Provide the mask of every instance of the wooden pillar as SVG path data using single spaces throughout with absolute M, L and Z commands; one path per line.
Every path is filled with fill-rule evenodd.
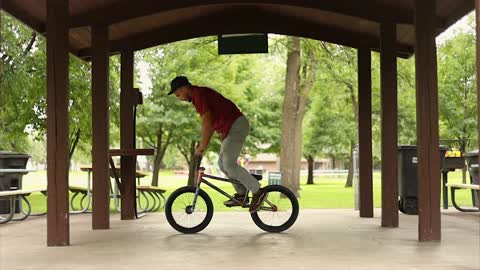
M 109 199 L 110 187 L 108 154 L 109 148 L 109 78 L 108 35 L 108 26 L 104 25 L 95 25 L 91 27 L 92 31 L 92 45 L 93 49 L 92 54 L 92 149 L 93 195 L 92 229 L 110 229 L 109 212 Z
M 392 23 L 381 23 L 381 111 L 382 115 L 381 120 L 381 147 L 382 173 L 381 177 L 382 189 L 382 227 L 398 227 L 398 185 L 397 136 L 397 74 L 396 51 L 395 45 L 396 43 L 396 25 Z
M 359 213 L 360 217 L 373 217 L 373 188 L 372 165 L 372 118 L 371 85 L 371 52 L 369 48 L 358 48 L 358 87 L 359 91 L 358 95 L 359 103 L 359 121 L 358 125 L 359 137 L 359 174 L 360 184 L 359 188 L 360 192 L 360 209 Z
M 120 106 L 120 133 L 121 149 L 129 149 L 134 148 L 134 134 L 133 101 L 133 85 L 134 63 L 134 51 L 121 51 L 121 83 Z M 123 188 L 123 193 L 121 199 L 121 219 L 124 220 L 135 219 L 135 166 L 135 156 L 121 156 L 121 176 Z
M 47 188 L 48 193 L 47 204 L 48 209 L 47 220 L 47 246 L 66 246 L 70 244 L 69 233 L 68 181 L 69 161 L 68 141 L 69 135 L 69 124 L 68 109 L 69 99 L 68 92 L 69 57 L 68 50 L 69 46 L 68 41 L 68 2 L 63 0 L 47 0 L 47 116 L 47 179 L 48 183 Z
M 478 137 L 478 148 L 480 151 L 480 0 L 475 0 L 476 12 L 476 56 L 477 84 L 477 117 L 478 125 L 477 123 Z M 480 163 L 480 153 L 479 155 L 479 165 Z
M 437 71 L 435 34 L 436 26 L 436 0 L 417 0 L 415 10 L 415 22 L 416 42 L 415 46 L 416 66 L 416 93 L 417 125 L 418 189 L 419 241 L 441 240 L 440 199 L 440 177 L 439 142 L 439 129 Z

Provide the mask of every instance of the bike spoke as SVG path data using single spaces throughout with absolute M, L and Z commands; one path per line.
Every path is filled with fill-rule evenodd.
M 187 213 L 187 209 L 191 207 L 194 199 L 194 193 L 185 193 L 178 196 L 172 205 L 172 215 L 176 222 L 183 227 L 188 228 L 192 228 L 198 225 L 205 219 L 207 212 L 207 206 L 204 200 L 198 195 L 195 207 L 194 212 L 190 213 Z
M 289 198 L 283 195 L 283 193 L 277 191 L 273 191 L 268 193 L 268 197 L 262 204 L 259 209 L 257 213 L 259 218 L 261 219 L 263 223 L 269 226 L 280 226 L 288 221 L 288 220 L 292 214 L 292 208 L 293 206 Z

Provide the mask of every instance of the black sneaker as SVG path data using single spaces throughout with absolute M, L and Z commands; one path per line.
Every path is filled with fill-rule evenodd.
M 260 188 L 257 193 L 253 195 L 251 203 L 249 210 L 250 213 L 253 213 L 257 211 L 260 206 L 266 198 L 266 194 L 267 194 L 263 188 Z
M 224 202 L 224 205 L 228 207 L 241 206 L 243 205 L 241 204 L 236 201 L 243 202 L 245 198 L 245 195 L 240 194 L 236 194 L 233 196 L 237 201 L 230 199 Z M 248 203 L 249 199 L 248 196 L 245 203 Z

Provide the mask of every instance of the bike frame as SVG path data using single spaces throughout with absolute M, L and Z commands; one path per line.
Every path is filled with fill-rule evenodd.
M 221 194 L 230 199 L 233 200 L 239 204 L 244 208 L 249 207 L 247 201 L 250 191 L 247 190 L 246 194 L 242 201 L 238 200 L 229 194 L 213 184 L 206 179 L 210 179 L 217 180 L 234 184 L 242 184 L 237 180 L 233 179 L 229 179 L 211 175 L 205 174 L 205 168 L 201 167 L 197 171 L 195 185 L 196 189 L 192 205 L 194 209 L 200 188 L 200 185 L 203 183 L 210 187 Z
M 250 191 L 248 189 L 242 201 L 238 200 L 229 194 L 213 184 L 209 182 L 206 178 L 241 185 L 240 181 L 233 179 L 229 179 L 211 175 L 205 174 L 205 168 L 199 167 L 197 171 L 195 185 L 196 188 L 193 202 L 191 211 L 194 211 L 197 199 L 201 184 L 204 183 L 216 191 L 228 198 L 238 203 L 243 208 L 247 208 L 250 206 L 247 201 Z M 277 212 L 277 207 L 267 200 L 264 201 L 271 207 L 260 207 L 261 211 L 262 210 Z

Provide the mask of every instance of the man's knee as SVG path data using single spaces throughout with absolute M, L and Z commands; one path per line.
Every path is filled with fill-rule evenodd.
M 239 166 L 236 162 L 226 161 L 225 162 L 224 160 L 223 165 L 224 170 L 230 173 L 232 173 L 236 171 L 238 166 Z

